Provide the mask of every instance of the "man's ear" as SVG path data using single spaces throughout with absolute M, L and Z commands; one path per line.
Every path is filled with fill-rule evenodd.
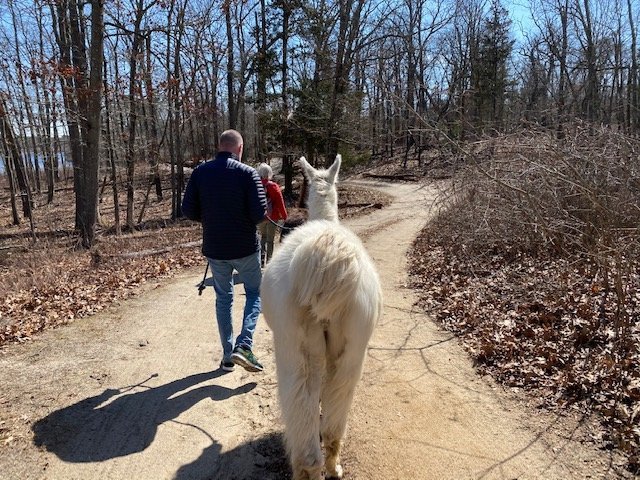
M 309 180 L 313 177 L 315 173 L 315 169 L 306 161 L 305 157 L 300 157 L 299 162 L 301 168 L 305 177 Z
M 337 177 L 341 164 L 341 155 L 337 154 L 334 162 L 328 170 L 327 181 L 332 184 L 336 183 L 337 179 Z

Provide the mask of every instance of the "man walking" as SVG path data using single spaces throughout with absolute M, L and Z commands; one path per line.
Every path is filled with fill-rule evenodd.
M 186 217 L 202 223 L 203 231 L 202 253 L 207 257 L 213 275 L 216 298 L 216 314 L 223 351 L 223 356 L 220 366 L 224 371 L 232 371 L 235 363 L 252 372 L 262 371 L 263 367 L 252 353 L 253 336 L 261 307 L 259 292 L 261 280 L 260 257 L 260 244 L 255 226 L 264 220 L 267 206 L 264 190 L 256 170 L 241 163 L 243 140 L 239 132 L 227 129 L 220 135 L 219 150 L 214 159 L 198 166 L 193 172 L 187 185 L 182 204 L 182 210 Z M 232 321 L 233 287 L 233 272 L 235 268 L 244 286 L 246 295 L 242 329 L 234 344 Z

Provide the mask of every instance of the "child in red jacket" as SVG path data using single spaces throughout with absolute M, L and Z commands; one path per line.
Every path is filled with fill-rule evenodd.
M 261 179 L 267 198 L 267 217 L 259 226 L 259 230 L 261 238 L 261 253 L 262 265 L 265 266 L 272 256 L 274 240 L 277 227 L 275 223 L 286 219 L 288 215 L 281 190 L 278 184 L 272 180 L 273 172 L 269 165 L 262 163 L 257 167 L 257 171 Z

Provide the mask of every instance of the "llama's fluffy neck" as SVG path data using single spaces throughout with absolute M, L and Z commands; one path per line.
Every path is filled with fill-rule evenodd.
M 318 188 L 318 186 L 313 186 L 309 192 L 308 208 L 309 220 L 326 220 L 338 222 L 337 193 L 334 185 L 328 186 L 326 184 Z

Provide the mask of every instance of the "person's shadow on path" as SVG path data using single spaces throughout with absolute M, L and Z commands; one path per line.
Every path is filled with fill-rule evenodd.
M 204 449 L 199 457 L 192 462 L 181 467 L 172 480 L 290 480 L 292 475 L 285 450 L 282 435 L 278 433 L 270 433 L 259 438 L 251 439 L 231 450 L 221 453 L 221 445 L 214 441 L 210 446 Z
M 202 400 L 208 398 L 218 401 L 253 390 L 257 386 L 254 381 L 232 389 L 216 385 L 203 386 L 179 393 L 205 381 L 217 378 L 225 372 L 219 370 L 196 374 L 156 387 L 147 387 L 143 385 L 148 379 L 141 383 L 121 390 L 109 388 L 99 395 L 87 398 L 67 407 L 53 412 L 35 423 L 32 427 L 35 445 L 44 447 L 65 461 L 74 463 L 97 462 L 142 451 L 148 447 L 154 439 L 158 425 L 175 418 Z M 139 386 L 146 390 L 127 393 L 104 405 L 105 402 L 115 396 L 129 391 Z M 158 376 L 154 374 L 150 378 Z

